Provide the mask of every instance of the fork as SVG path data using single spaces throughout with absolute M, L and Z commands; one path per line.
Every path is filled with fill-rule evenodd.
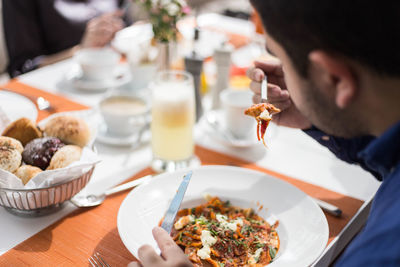
M 261 102 L 266 103 L 267 103 L 268 99 L 268 79 L 266 74 L 265 73 L 264 78 L 261 84 Z
M 100 253 L 97 252 L 88 259 L 92 267 L 110 267 L 110 265 L 101 257 Z

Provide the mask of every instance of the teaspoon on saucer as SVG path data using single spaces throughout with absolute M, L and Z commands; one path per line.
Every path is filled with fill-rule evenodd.
M 213 114 L 208 113 L 206 116 L 206 119 L 210 126 L 212 126 L 215 130 L 221 134 L 230 142 L 234 142 L 236 139 L 230 131 L 222 128 L 222 126 L 218 121 L 217 117 Z

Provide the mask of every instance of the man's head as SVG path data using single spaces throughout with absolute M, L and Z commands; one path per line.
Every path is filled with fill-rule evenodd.
M 293 1 L 287 0 L 250 0 L 262 18 L 267 34 L 267 44 L 269 49 L 281 59 L 286 74 L 285 78 L 292 98 L 298 109 L 318 127 L 329 133 L 346 137 L 373 133 L 367 119 L 367 115 L 373 113 L 380 103 L 372 101 L 379 90 L 382 95 L 387 88 L 376 88 L 388 84 L 382 81 L 400 79 L 400 54 L 397 50 L 400 46 L 400 33 L 395 29 L 400 11 L 400 1 L 381 2 L 377 5 L 372 5 L 367 2 L 358 0 L 352 1 L 344 0 L 332 1 L 310 0 Z

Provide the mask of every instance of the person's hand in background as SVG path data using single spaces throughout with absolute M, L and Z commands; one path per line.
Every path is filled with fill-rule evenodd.
M 291 99 L 285 83 L 283 70 L 281 64 L 277 62 L 266 62 L 256 61 L 253 67 L 249 68 L 247 72 L 247 75 L 251 80 L 250 88 L 254 93 L 253 99 L 254 103 L 261 103 L 261 83 L 264 78 L 265 73 L 268 77 L 268 102 L 281 109 L 281 112 L 276 114 L 272 117 L 274 122 L 279 125 L 285 126 L 293 128 L 307 129 L 311 127 L 311 124 L 308 119 L 303 116 L 293 103 Z
M 112 41 L 116 33 L 124 27 L 124 23 L 121 17 L 124 14 L 119 10 L 114 12 L 101 15 L 90 20 L 87 24 L 85 32 L 81 42 L 81 48 L 103 47 Z
M 141 263 L 135 262 L 128 263 L 128 267 L 188 267 L 193 267 L 192 263 L 190 262 L 188 258 L 181 249 L 173 240 L 166 231 L 159 227 L 153 228 L 153 235 L 161 251 L 162 256 L 158 255 L 152 247 L 148 245 L 145 245 L 140 248 L 138 252 L 138 256 Z

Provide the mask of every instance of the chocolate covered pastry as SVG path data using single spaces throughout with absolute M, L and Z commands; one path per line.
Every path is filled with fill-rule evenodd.
M 64 146 L 60 139 L 53 137 L 46 137 L 42 138 L 38 138 L 33 140 L 26 145 L 24 150 L 22 154 L 23 161 L 27 164 L 38 167 L 44 170 L 48 167 L 53 156 L 60 148 Z

